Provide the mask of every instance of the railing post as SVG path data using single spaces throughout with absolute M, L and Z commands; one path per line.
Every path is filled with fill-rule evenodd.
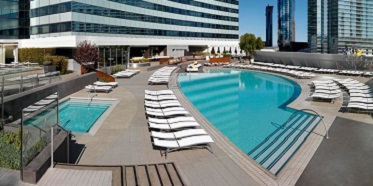
M 54 147 L 53 132 L 53 125 L 51 128 L 51 169 L 53 169 L 54 165 L 53 167 L 54 153 Z
M 20 88 L 19 94 L 21 92 L 23 92 L 23 75 L 21 75 Z

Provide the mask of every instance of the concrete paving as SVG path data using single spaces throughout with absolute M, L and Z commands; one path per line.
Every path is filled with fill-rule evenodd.
M 160 155 L 160 151 L 152 145 L 151 139 L 144 108 L 144 89 L 156 90 L 167 89 L 165 85 L 159 85 L 151 86 L 146 84 L 149 77 L 153 72 L 142 72 L 130 79 L 118 79 L 119 87 L 109 94 L 103 93 L 98 94 L 98 98 L 114 98 L 120 100 L 117 106 L 103 124 L 95 136 L 81 135 L 77 140 L 77 144 L 84 144 L 86 148 L 80 159 L 79 164 L 104 165 L 120 165 L 171 162 L 175 162 L 183 177 L 188 185 L 257 185 L 257 183 L 249 176 L 226 154 L 218 147 L 214 143 L 212 146 L 213 153 L 205 149 L 200 149 L 186 150 L 170 153 L 167 158 Z M 72 95 L 75 97 L 86 97 L 89 95 L 83 90 Z
M 373 142 L 373 128 L 372 123 L 364 123 L 352 120 L 341 118 L 337 118 L 334 122 L 329 131 L 330 139 L 323 141 L 303 173 L 296 184 L 300 186 L 329 185 L 347 186 L 354 185 L 365 186 L 372 185 L 373 181 Z

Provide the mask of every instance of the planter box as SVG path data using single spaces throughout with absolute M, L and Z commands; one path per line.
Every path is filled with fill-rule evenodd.
M 223 63 L 230 62 L 231 58 L 229 57 L 224 57 L 222 58 L 210 58 L 210 63 Z

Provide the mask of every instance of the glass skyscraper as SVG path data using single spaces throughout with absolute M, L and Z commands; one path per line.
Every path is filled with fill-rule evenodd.
M 266 41 L 265 45 L 268 46 L 272 46 L 273 44 L 273 6 L 268 6 L 270 5 L 266 6 Z
M 328 53 L 336 54 L 343 53 L 346 46 L 349 48 L 363 49 L 363 54 L 368 55 L 372 55 L 373 45 L 373 0 L 309 0 L 308 7 L 308 41 L 311 52 Z
M 30 4 L 29 0 L 0 0 L 0 39 L 22 39 L 29 38 L 29 8 L 30 8 L 29 4 Z
M 278 0 L 278 46 L 281 48 L 285 48 L 290 46 L 290 42 L 295 41 L 295 0 Z

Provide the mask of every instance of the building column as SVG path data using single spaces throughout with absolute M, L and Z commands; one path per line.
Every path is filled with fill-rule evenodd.
M 13 48 L 14 62 L 17 63 L 18 63 L 18 47 L 16 44 L 14 50 Z
M 5 45 L 0 45 L 0 64 L 5 64 L 5 54 L 6 50 L 4 46 Z

